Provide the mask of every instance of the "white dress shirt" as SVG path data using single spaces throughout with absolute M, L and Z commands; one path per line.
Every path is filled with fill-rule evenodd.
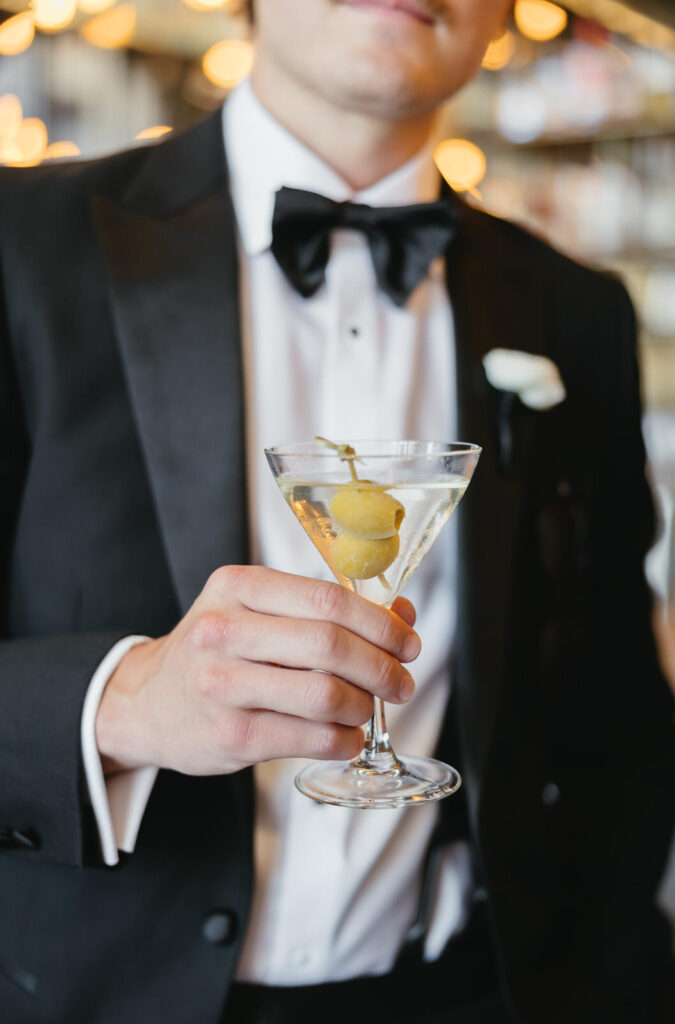
M 439 182 L 429 151 L 425 151 L 387 178 L 358 194 L 274 119 L 258 101 L 248 81 L 236 88 L 224 108 L 224 132 L 240 251 L 247 450 L 252 561 L 288 572 L 331 579 L 330 572 L 291 514 L 276 487 L 262 451 L 265 447 L 322 435 L 334 439 L 454 439 L 455 425 L 454 331 L 441 260 L 437 261 L 402 309 L 378 290 L 367 244 L 358 232 L 334 231 L 325 283 L 312 298 L 302 299 L 287 282 L 269 249 L 275 191 L 284 184 L 375 206 L 415 203 L 437 199 Z M 438 814 L 438 805 L 373 812 L 318 805 L 297 793 L 292 780 L 304 761 L 285 758 L 256 766 L 255 889 L 252 911 L 237 974 L 238 979 L 276 985 L 308 984 L 387 972 L 416 913 L 424 854 Z M 409 705 L 387 707 L 389 728 L 397 753 L 433 754 L 449 692 L 449 658 L 454 630 L 455 606 L 453 525 L 451 521 L 405 590 L 416 606 L 423 652 L 411 667 L 418 689 Z M 144 638 L 128 638 L 110 652 L 91 682 L 81 726 L 85 769 L 106 863 L 116 863 L 118 848 L 131 852 L 156 772 L 152 768 L 118 774 L 104 782 L 92 730 L 105 680 L 131 644 Z M 448 847 L 426 946 L 427 958 L 436 958 L 450 935 L 464 926 L 471 865 L 465 842 Z

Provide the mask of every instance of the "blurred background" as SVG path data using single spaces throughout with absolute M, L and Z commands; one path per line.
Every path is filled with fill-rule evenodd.
M 675 163 L 675 0 L 567 0 L 563 5 L 540 0 L 517 0 L 510 28 L 485 53 L 482 73 L 445 110 L 436 163 L 451 185 L 491 212 L 520 222 L 579 260 L 620 273 L 638 310 L 647 443 L 652 481 L 661 516 L 660 537 L 648 561 L 648 574 L 658 599 L 654 621 L 666 670 L 675 685 Z M 27 166 L 47 160 L 96 157 L 130 145 L 146 145 L 167 131 L 182 129 L 222 103 L 232 86 L 251 68 L 252 39 L 241 0 L 31 0 L 0 0 L 0 163 Z M 675 856 L 661 895 L 675 917 Z

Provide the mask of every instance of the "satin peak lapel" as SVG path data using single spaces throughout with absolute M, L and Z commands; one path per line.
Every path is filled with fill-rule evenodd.
M 131 184 L 121 197 L 96 196 L 92 206 L 109 275 L 112 301 L 120 346 L 167 555 L 183 612 L 193 602 L 211 571 L 219 565 L 247 560 L 243 398 L 239 324 L 237 256 L 233 210 L 229 199 L 220 112 L 187 132 L 149 150 Z
M 500 700 L 502 683 L 508 662 L 513 590 L 523 498 L 531 461 L 532 435 L 537 415 L 519 405 L 515 409 L 514 467 L 508 475 L 501 464 L 497 440 L 499 395 L 489 386 L 482 363 L 483 355 L 497 346 L 545 354 L 550 304 L 546 289 L 519 275 L 508 240 L 508 228 L 469 208 L 461 209 L 460 229 L 446 259 L 448 290 L 453 308 L 456 330 L 458 414 L 459 439 L 480 444 L 484 450 L 472 481 L 459 510 L 459 570 L 456 675 L 458 720 L 470 813 L 477 822 L 487 762 Z

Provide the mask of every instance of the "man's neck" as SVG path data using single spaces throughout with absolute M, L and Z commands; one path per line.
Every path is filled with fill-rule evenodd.
M 318 94 L 310 96 L 296 83 L 288 79 L 281 82 L 263 67 L 254 67 L 251 80 L 254 93 L 271 115 L 302 143 L 315 153 L 358 193 L 386 177 L 408 161 L 428 142 L 435 124 L 434 113 L 406 120 L 388 121 L 337 107 Z

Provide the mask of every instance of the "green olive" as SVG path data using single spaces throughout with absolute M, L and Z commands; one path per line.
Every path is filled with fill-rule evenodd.
M 341 489 L 330 502 L 330 514 L 338 526 L 362 538 L 377 540 L 392 537 L 400 528 L 405 512 L 403 505 L 384 490 L 377 488 L 366 488 L 355 486 L 349 486 Z
M 330 558 L 336 572 L 349 579 L 362 580 L 374 578 L 385 572 L 397 557 L 399 549 L 399 533 L 383 539 L 371 539 L 360 537 L 346 530 L 337 535 L 331 549 Z

